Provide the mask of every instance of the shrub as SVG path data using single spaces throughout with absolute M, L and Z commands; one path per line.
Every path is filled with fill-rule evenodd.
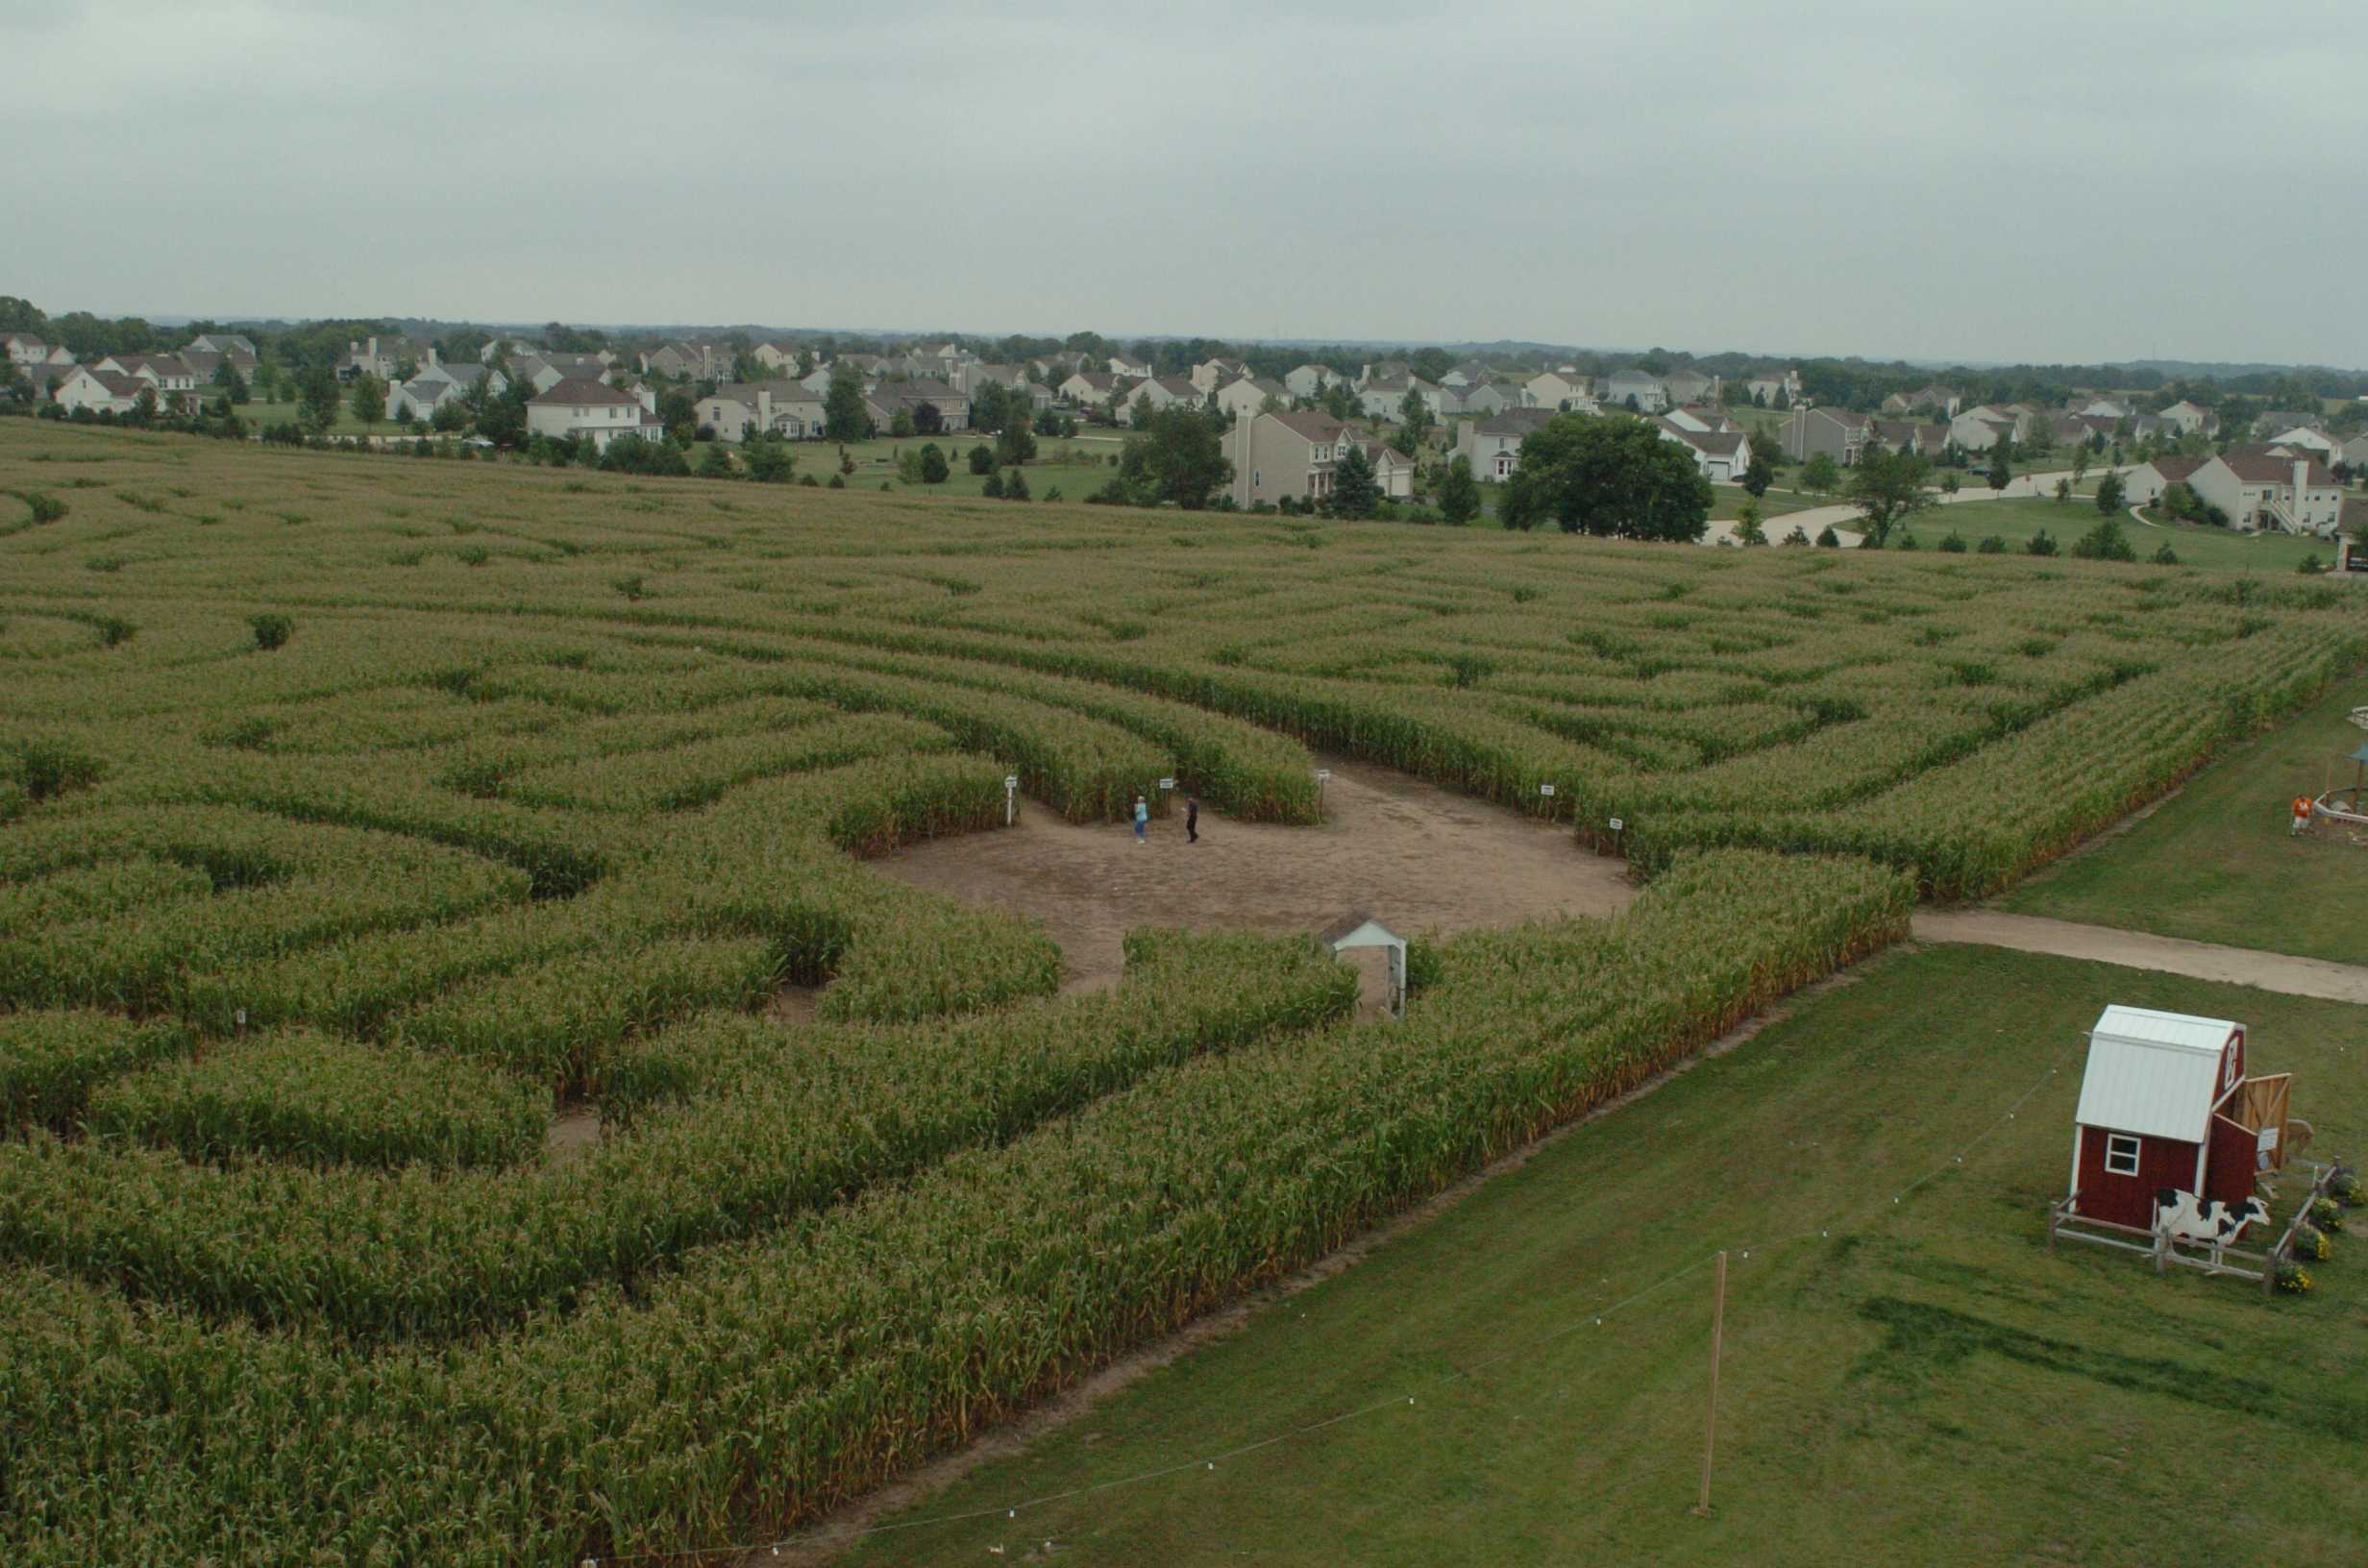
M 2176 566 L 2180 564 L 2180 559 L 2168 542 L 2163 542 L 2151 558 L 2153 564 L 2163 566 Z
M 2058 544 L 2046 530 L 2042 529 L 2035 532 L 2026 544 L 2025 552 L 2035 556 L 2051 557 L 2058 553 Z
M 1821 548 L 1839 549 L 1839 538 L 1833 527 L 1827 524 L 1821 530 L 1815 541 L 1816 546 Z
M 996 472 L 989 472 L 982 486 L 982 495 L 990 498 L 1000 499 L 1004 496 L 1004 487 L 1001 476 Z
M 841 490 L 846 488 L 844 474 L 833 474 L 825 487 Z
M 644 577 L 638 575 L 616 577 L 612 583 L 613 589 L 630 601 L 637 602 L 645 597 L 646 589 Z
M 985 476 L 993 473 L 996 467 L 995 454 L 986 444 L 979 444 L 973 447 L 966 455 L 969 472 L 974 476 Z
M 1997 554 L 2007 552 L 2007 544 L 2001 536 L 1994 534 L 1985 537 L 1976 548 L 1976 552 L 1986 554 Z
M 2084 559 L 2134 562 L 2136 558 L 2134 550 L 2129 542 L 2117 517 L 2106 516 L 2073 546 L 2073 555 Z
M 2323 574 L 2327 569 L 2317 553 L 2313 551 L 2304 557 L 2297 567 L 2298 574 L 2305 576 L 2315 576 Z
M 2307 1213 L 2307 1222 L 2321 1230 L 2331 1234 L 2344 1229 L 2345 1217 L 2342 1205 L 2332 1198 L 2322 1196 L 2312 1201 Z
M 294 623 L 287 615 L 277 613 L 264 613 L 249 617 L 249 623 L 258 649 L 273 650 L 284 646 L 292 635 Z
M 1959 531 L 1953 530 L 1939 542 L 1938 548 L 1942 552 L 1957 553 L 1963 553 L 1968 551 L 1968 543 Z
M 2312 1288 L 2313 1283 L 2311 1276 L 2298 1264 L 2290 1261 L 2281 1260 L 2277 1266 L 2276 1279 L 2277 1287 L 2282 1291 L 2299 1294 L 2306 1292 Z

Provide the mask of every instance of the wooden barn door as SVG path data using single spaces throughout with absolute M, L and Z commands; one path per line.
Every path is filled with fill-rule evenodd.
M 2283 1169 L 2289 1146 L 2288 1128 L 2291 1074 L 2282 1074 L 2264 1078 L 2247 1079 L 2240 1087 L 2232 1110 L 2232 1119 L 2257 1136 L 2256 1169 L 2269 1171 Z

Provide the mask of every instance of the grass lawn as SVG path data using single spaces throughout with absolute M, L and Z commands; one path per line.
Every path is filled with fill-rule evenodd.
M 932 438 L 884 438 L 845 444 L 846 454 L 855 460 L 857 471 L 846 477 L 848 487 L 875 489 L 886 478 L 900 492 L 978 497 L 986 479 L 968 471 L 967 453 L 976 445 L 993 446 L 993 438 L 969 431 Z M 1032 499 L 1043 500 L 1048 488 L 1059 487 L 1065 500 L 1081 502 L 1117 473 L 1107 460 L 1119 449 L 1113 444 L 1039 437 L 1039 456 L 1024 465 Z M 933 438 L 947 455 L 950 476 L 942 485 L 906 485 L 896 479 L 898 453 L 917 449 Z M 840 446 L 829 442 L 803 442 L 794 445 L 799 474 L 812 473 L 826 482 L 837 462 Z M 694 465 L 702 454 L 692 453 Z
M 2288 802 L 2296 794 L 2311 794 L 2353 777 L 2353 766 L 2336 761 L 2368 741 L 2345 717 L 2351 708 L 2368 704 L 2368 675 L 2341 681 L 2301 717 L 2257 738 L 2197 775 L 2180 795 L 2122 835 L 2027 882 L 2003 900 L 2011 911 L 2354 963 L 2368 963 L 2368 850 L 2328 825 L 2300 840 L 2288 834 Z
M 1954 527 L 1975 546 L 1987 534 L 1999 534 L 2011 550 L 2019 551 L 2042 528 L 2054 537 L 2062 554 L 2102 519 L 2092 502 L 2060 502 L 2050 499 L 2015 498 L 1953 502 L 1915 520 L 1913 527 L 1920 545 L 1934 546 Z M 2139 527 L 2123 511 L 2117 513 L 2126 535 L 2143 561 L 2167 541 L 2183 564 L 2216 572 L 2255 572 L 2269 575 L 2292 575 L 2306 555 L 2316 553 L 2324 564 L 2332 565 L 2332 546 L 2287 536 L 2249 535 L 2219 528 L 2174 524 L 2158 527 Z
M 1826 500 L 1793 492 L 1772 489 L 1761 499 L 1761 509 L 1764 525 L 1789 513 L 1811 509 L 1829 503 Z M 1710 515 L 1713 520 L 1731 520 L 1737 516 L 1748 494 L 1738 485 L 1716 484 L 1714 488 L 1714 502 Z
M 2108 1000 L 2244 1020 L 2261 1070 L 2297 1072 L 2296 1112 L 2316 1124 L 2319 1152 L 2357 1152 L 2368 1105 L 2355 1064 L 2368 1041 L 2368 1010 L 1993 949 L 1955 947 L 1888 956 L 1744 1045 L 1564 1139 L 1334 1281 L 1257 1310 L 1242 1333 L 1154 1372 L 1019 1456 L 994 1460 L 859 1544 L 843 1560 L 869 1565 L 1035 1559 L 1047 1540 L 1078 1563 L 1702 1564 L 2355 1564 L 2368 1529 L 2368 1491 L 2357 1479 L 2368 1430 L 2368 1360 L 2358 1354 L 2368 1288 L 2367 1210 L 2299 1299 L 2084 1247 L 2045 1250 L 2043 1206 L 2062 1191 L 2084 1030 Z M 1714 1518 L 1690 1518 L 1701 1453 L 1712 1250 L 1731 1246 Z M 1690 1263 L 1694 1271 L 1595 1318 Z
M 234 410 L 256 429 L 300 421 L 300 406 L 295 401 L 266 402 L 259 398 Z M 365 427 L 352 412 L 350 405 L 341 399 L 338 415 L 331 433 L 339 436 L 368 433 L 384 436 L 402 433 L 399 426 L 393 420 L 384 420 Z

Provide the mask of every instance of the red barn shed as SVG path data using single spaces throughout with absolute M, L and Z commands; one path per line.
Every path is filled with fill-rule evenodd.
M 2245 1032 L 2236 1022 L 2109 1005 L 2089 1033 L 2089 1052 L 2076 1115 L 2068 1212 L 2115 1224 L 2150 1230 L 2158 1189 L 2173 1188 L 2236 1208 L 2254 1194 L 2259 1136 L 2241 1121 Z

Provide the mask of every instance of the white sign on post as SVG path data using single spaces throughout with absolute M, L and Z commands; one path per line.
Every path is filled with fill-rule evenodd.
M 1332 775 L 1329 770 L 1317 770 L 1316 777 L 1320 783 L 1328 781 Z
M 1543 797 L 1552 797 L 1555 794 L 1555 786 L 1550 783 L 1541 783 L 1540 788 L 1540 795 Z
M 241 1008 L 235 1011 L 234 1019 L 236 1027 L 243 1028 L 247 1021 L 247 1014 L 245 1009 Z
M 1004 784 L 1007 794 L 1016 792 L 1019 782 L 1018 776 L 1014 774 L 1007 774 L 1004 780 Z
M 1013 825 L 1016 820 L 1016 792 L 1019 782 L 1017 774 L 1007 774 L 1004 781 L 1006 792 L 1006 826 Z
M 1172 791 L 1175 787 L 1175 779 L 1171 776 L 1159 778 L 1158 787 L 1163 791 Z
M 1623 830 L 1624 824 L 1621 819 L 1615 817 L 1609 820 L 1609 826 L 1613 832 L 1617 833 Z

